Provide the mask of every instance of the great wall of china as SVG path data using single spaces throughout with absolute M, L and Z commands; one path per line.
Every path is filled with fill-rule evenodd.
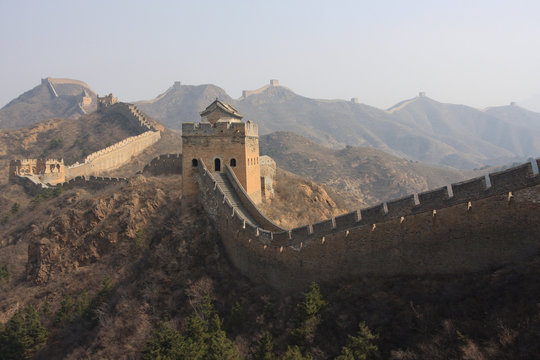
M 456 274 L 496 268 L 506 263 L 520 261 L 540 252 L 540 159 L 499 172 L 394 200 L 315 223 L 287 230 L 278 226 L 260 212 L 229 165 L 225 162 L 222 170 L 209 171 L 201 157 L 189 161 L 190 174 L 182 174 L 184 183 L 187 176 L 195 180 L 198 199 L 215 226 L 230 260 L 242 273 L 257 282 L 263 282 L 283 291 L 296 290 L 313 281 L 328 283 L 343 278 L 369 276 L 413 276 L 423 274 Z M 116 166 L 159 139 L 159 130 L 132 105 L 105 100 L 98 111 L 116 111 L 134 121 L 144 133 L 87 156 L 84 163 L 73 168 L 82 167 L 81 175 L 74 170 L 69 175 L 74 177 L 61 184 L 66 187 L 82 186 L 99 188 L 105 185 L 126 183 L 128 179 L 91 176 L 92 170 L 98 172 Z M 181 174 L 184 154 L 167 154 L 154 159 L 144 168 L 143 173 L 152 175 Z M 224 124 L 211 125 L 203 123 L 197 125 L 185 124 L 185 135 L 189 135 L 190 130 L 211 138 Z M 53 159 L 40 165 L 50 178 L 58 177 L 64 163 L 58 166 Z M 20 181 L 32 178 L 26 171 L 17 176 L 10 170 L 10 176 Z M 242 127 L 237 123 L 230 123 L 227 128 Z M 253 129 L 246 122 L 247 133 Z M 183 199 L 181 204 L 192 204 Z M 110 94 L 106 99 L 114 100 Z
M 489 174 L 490 187 L 486 185 L 486 177 L 481 177 L 451 185 L 452 197 L 446 187 L 402 198 L 319 222 L 289 230 L 282 229 L 264 216 L 251 201 L 228 166 L 225 171 L 228 182 L 220 181 L 220 173 L 210 172 L 200 159 L 200 166 L 196 179 L 199 186 L 199 200 L 219 231 L 225 248 L 233 264 L 252 280 L 265 282 L 285 291 L 301 288 L 311 281 L 328 282 L 342 278 L 365 276 L 444 274 L 479 271 L 522 259 L 540 251 L 540 176 L 530 162 L 501 172 Z M 535 164 L 540 165 L 540 158 Z
M 78 163 L 68 166 L 64 166 L 63 160 L 26 159 L 10 161 L 9 176 L 10 182 L 16 182 L 22 184 L 29 193 L 36 194 L 44 188 L 58 185 L 69 186 L 76 184 L 81 185 L 87 182 L 90 187 L 95 187 L 99 184 L 105 186 L 123 181 L 126 179 L 98 177 L 101 173 L 115 169 L 125 164 L 134 156 L 138 155 L 148 147 L 159 141 L 164 127 L 152 121 L 134 105 L 120 102 L 111 95 L 98 99 L 98 111 L 102 112 L 117 113 L 125 117 L 128 121 L 140 134 L 123 140 L 110 146 L 88 155 L 82 163 Z M 45 79 L 49 83 L 49 79 Z

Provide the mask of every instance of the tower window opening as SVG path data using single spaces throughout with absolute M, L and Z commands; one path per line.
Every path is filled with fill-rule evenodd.
M 232 167 L 236 167 L 236 159 L 234 158 L 233 157 L 230 161 L 230 166 Z
M 192 167 L 197 167 L 198 165 L 198 160 L 196 159 L 192 159 Z
M 218 158 L 217 157 L 214 161 L 214 171 L 219 172 L 221 171 L 221 160 Z

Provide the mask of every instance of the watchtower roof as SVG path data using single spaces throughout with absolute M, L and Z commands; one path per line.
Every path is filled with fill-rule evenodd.
M 228 104 L 226 104 L 220 101 L 216 98 L 216 100 L 209 105 L 206 109 L 201 112 L 200 113 L 201 117 L 207 116 L 212 113 L 216 111 L 219 111 L 224 112 L 234 118 L 241 120 L 243 117 L 235 108 Z

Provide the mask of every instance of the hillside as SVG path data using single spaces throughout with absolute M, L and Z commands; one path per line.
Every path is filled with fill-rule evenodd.
M 117 142 L 127 137 L 137 135 L 139 130 L 135 128 L 123 116 L 116 114 L 94 112 L 88 115 L 83 115 L 78 119 L 51 119 L 25 128 L 0 130 L 0 184 L 7 181 L 7 167 L 11 159 L 38 158 L 63 158 L 66 164 L 72 164 L 77 161 L 83 160 L 87 155 Z M 147 149 L 137 159 L 133 159 L 138 165 L 123 175 L 130 175 L 142 169 L 144 165 L 154 157 L 162 153 L 178 153 L 181 149 L 181 136 L 175 132 L 170 130 L 165 130 L 160 141 Z
M 403 158 L 463 169 L 471 169 L 488 165 L 499 165 L 540 155 L 540 123 L 529 120 L 538 116 L 531 112 L 514 113 L 510 116 L 497 115 L 492 111 L 483 111 L 463 105 L 444 104 L 423 96 L 403 101 L 388 110 L 382 110 L 367 105 L 341 100 L 317 100 L 304 97 L 283 86 L 266 86 L 236 100 L 231 99 L 224 90 L 212 85 L 186 86 L 178 83 L 154 100 L 139 103 L 140 108 L 170 127 L 178 129 L 182 121 L 199 121 L 198 113 L 214 96 L 234 106 L 245 118 L 258 123 L 261 135 L 277 131 L 291 131 L 301 134 L 323 145 L 340 148 L 346 145 L 373 147 Z
M 6 215 L 15 202 L 20 206 L 26 206 L 32 199 L 17 185 L 8 184 L 8 171 L 9 161 L 13 159 L 36 158 L 42 157 L 49 158 L 64 159 L 66 165 L 82 160 L 89 154 L 99 150 L 130 136 L 137 135 L 139 131 L 122 116 L 114 113 L 94 113 L 87 115 L 83 115 L 77 119 L 53 119 L 41 122 L 25 128 L 0 130 L 0 218 Z M 138 156 L 125 165 L 109 174 L 102 175 L 129 177 L 141 170 L 153 158 L 161 154 L 181 152 L 181 138 L 179 134 L 166 128 L 159 141 L 146 149 Z
M 199 205 L 182 211 L 179 176 L 147 178 L 138 176 L 125 185 L 94 191 L 82 189 L 68 190 L 55 197 L 30 206 L 21 206 L 15 217 L 0 225 L 0 265 L 6 266 L 1 279 L 0 320 L 4 324 L 32 304 L 38 310 L 37 319 L 45 336 L 37 345 L 36 359 L 59 358 L 69 359 L 92 358 L 139 358 L 147 341 L 165 318 L 174 331 L 161 339 L 165 348 L 179 331 L 187 337 L 193 329 L 193 313 L 208 311 L 207 293 L 219 318 L 219 344 L 230 342 L 244 358 L 251 359 L 265 330 L 272 334 L 273 358 L 282 358 L 289 345 L 300 344 L 293 334 L 306 289 L 300 289 L 290 294 L 282 294 L 264 285 L 252 283 L 231 266 L 221 246 L 218 235 Z M 473 274 L 378 277 L 369 276 L 355 279 L 345 279 L 321 287 L 321 295 L 326 304 L 310 303 L 319 309 L 312 328 L 312 338 L 302 345 L 303 353 L 310 353 L 314 359 L 335 359 L 347 343 L 347 335 L 357 336 L 359 322 L 364 322 L 376 336 L 368 341 L 377 346 L 384 359 L 482 359 L 535 358 L 540 350 L 537 339 L 540 328 L 540 314 L 538 308 L 540 259 L 535 257 L 527 261 Z
M 90 113 L 96 110 L 97 104 L 97 100 L 95 92 L 86 84 L 78 80 L 46 78 L 42 80 L 41 84 L 26 92 L 10 102 L 0 110 L 0 129 L 13 128 L 21 128 L 26 127 L 41 121 L 53 118 L 76 118 L 84 114 Z
M 343 207 L 354 209 L 375 204 L 384 201 L 442 186 L 468 178 L 472 176 L 472 172 L 459 171 L 408 161 L 388 154 L 376 149 L 364 147 L 348 147 L 338 150 L 325 147 L 297 134 L 286 132 L 277 132 L 260 137 L 260 153 L 272 157 L 276 162 L 277 166 L 307 179 L 324 184 L 331 190 L 331 195 Z

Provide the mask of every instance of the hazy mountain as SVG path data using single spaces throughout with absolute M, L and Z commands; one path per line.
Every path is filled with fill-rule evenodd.
M 496 163 L 500 164 L 540 154 L 540 123 L 532 127 L 521 126 L 526 122 L 531 123 L 525 119 L 513 121 L 509 118 L 494 116 L 489 112 L 484 112 L 464 105 L 444 104 L 425 97 L 418 97 L 395 109 L 390 109 L 391 115 L 400 123 L 410 126 L 420 133 L 451 146 L 453 152 L 441 154 L 426 153 L 431 159 L 422 158 L 422 160 L 460 168 L 469 168 L 478 163 Z M 440 161 L 432 161 L 438 158 Z
M 319 100 L 303 97 L 282 86 L 266 86 L 253 92 L 247 92 L 239 99 L 233 100 L 221 89 L 211 85 L 184 86 L 177 83 L 153 101 L 138 103 L 141 108 L 170 127 L 179 129 L 182 121 L 199 121 L 198 112 L 216 96 L 236 107 L 247 119 L 259 123 L 260 135 L 276 131 L 294 131 L 324 145 L 340 148 L 346 145 L 374 147 L 400 157 L 464 169 L 470 169 L 488 164 L 502 164 L 540 155 L 540 126 L 530 119 L 540 115 L 529 111 L 504 116 L 462 105 L 444 104 L 423 96 L 403 101 L 387 111 L 350 101 L 336 100 Z
M 0 128 L 22 128 L 36 123 L 40 121 L 55 118 L 74 118 L 87 113 L 94 112 L 97 106 L 96 93 L 85 83 L 77 80 L 44 78 L 39 85 L 21 95 L 4 106 L 0 111 Z
M 228 103 L 232 103 L 233 101 L 224 90 L 211 84 L 207 85 L 192 86 L 188 85 L 181 85 L 178 81 L 172 86 L 154 100 L 137 102 L 137 106 L 142 110 L 151 116 L 157 119 L 167 126 L 173 129 L 181 129 L 182 122 L 197 121 L 200 119 L 199 112 L 206 108 L 209 104 L 217 98 Z
M 173 129 L 180 129 L 182 122 L 200 120 L 199 112 L 217 97 L 238 109 L 245 117 L 258 123 L 261 135 L 277 131 L 294 131 L 326 146 L 341 148 L 347 145 L 373 147 L 403 158 L 464 169 L 522 161 L 529 157 L 540 155 L 540 133 L 539 114 L 517 107 L 498 107 L 483 111 L 467 106 L 441 103 L 423 96 L 403 101 L 386 111 L 351 101 L 337 100 L 317 100 L 304 97 L 283 86 L 268 85 L 254 91 L 246 91 L 240 99 L 233 99 L 222 89 L 211 84 L 195 86 L 185 85 L 177 82 L 154 100 L 138 102 L 139 108 Z M 27 126 L 41 120 L 53 117 L 74 118 L 95 108 L 95 94 L 84 83 L 74 80 L 44 78 L 42 84 L 18 97 L 0 110 L 0 128 L 14 128 Z M 82 106 L 85 94 L 90 103 Z
M 288 132 L 277 132 L 260 137 L 260 153 L 271 156 L 276 162 L 277 166 L 307 179 L 327 185 L 332 190 L 338 194 L 330 193 L 336 201 L 341 197 L 344 202 L 341 206 L 351 209 L 374 205 L 382 201 L 398 198 L 402 196 L 423 191 L 463 180 L 473 176 L 472 172 L 461 171 L 433 166 L 409 161 L 391 155 L 377 149 L 366 147 L 353 147 L 349 146 L 343 149 L 333 149 L 325 147 L 297 134 Z

